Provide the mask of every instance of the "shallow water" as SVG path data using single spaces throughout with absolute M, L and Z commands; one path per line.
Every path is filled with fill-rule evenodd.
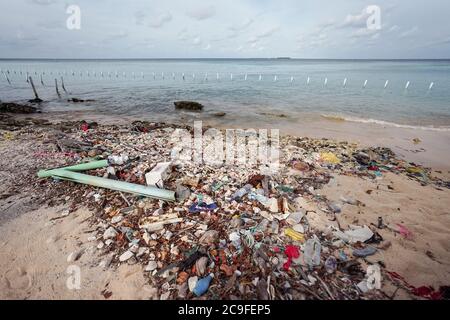
M 43 112 L 78 110 L 83 110 L 95 113 L 168 121 L 180 121 L 186 113 L 174 111 L 173 100 L 194 100 L 203 103 L 206 107 L 202 117 L 212 112 L 223 111 L 228 115 L 220 120 L 223 124 L 268 125 L 281 122 L 315 121 L 325 117 L 332 120 L 340 120 L 377 123 L 388 125 L 436 128 L 450 131 L 450 60 L 422 61 L 346 61 L 324 60 L 218 60 L 209 60 L 1 60 L 0 99 L 6 101 L 22 101 L 32 97 L 31 87 L 26 81 L 26 73 L 32 76 L 40 96 L 47 102 L 42 105 Z M 70 97 L 96 100 L 85 104 L 72 104 L 57 97 L 54 85 L 55 77 L 60 84 L 62 76 Z M 385 80 L 389 80 L 388 88 L 384 89 Z M 7 81 L 5 73 L 11 82 L 10 86 Z M 435 85 L 429 90 L 431 81 Z M 346 77 L 347 81 L 344 88 L 343 83 Z M 409 80 L 409 88 L 404 89 Z

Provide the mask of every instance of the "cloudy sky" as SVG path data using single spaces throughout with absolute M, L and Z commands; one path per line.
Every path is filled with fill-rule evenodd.
M 184 58 L 225 57 L 240 58 L 288 56 L 298 58 L 450 58 L 450 1 L 446 0 L 273 0 L 55 0 L 0 0 L 0 58 Z M 81 12 L 81 29 L 73 30 L 67 29 L 67 19 L 71 17 L 66 11 L 70 5 L 77 5 Z M 380 28 L 367 28 L 367 20 L 373 16 L 365 11 L 369 5 L 377 5 L 381 10 Z

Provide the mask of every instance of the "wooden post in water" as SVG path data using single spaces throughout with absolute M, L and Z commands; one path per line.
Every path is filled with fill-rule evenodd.
M 37 92 L 31 76 L 29 77 L 29 81 L 33 90 L 35 97 L 35 99 L 29 100 L 29 102 L 33 102 L 38 103 L 42 102 L 43 100 L 40 99 Z
M 3 73 L 5 77 L 5 78 L 7 81 L 10 86 L 11 84 L 10 80 L 7 74 L 5 73 Z
M 55 77 L 55 84 L 56 92 L 58 96 L 58 98 L 61 98 L 60 92 L 59 92 L 57 79 Z
M 61 77 L 61 84 L 62 88 L 67 95 L 67 91 L 65 87 L 63 77 Z

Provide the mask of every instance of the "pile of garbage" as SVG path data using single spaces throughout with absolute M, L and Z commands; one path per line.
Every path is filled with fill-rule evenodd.
M 39 190 L 47 190 L 49 205 L 70 203 L 69 214 L 84 205 L 96 212 L 92 223 L 95 233 L 89 240 L 95 244 L 102 257 L 100 263 L 103 268 L 113 268 L 121 264 L 142 264 L 157 299 L 389 299 L 381 289 L 381 280 L 387 276 L 383 261 L 369 263 L 366 258 L 381 250 L 387 250 L 390 245 L 378 232 L 386 227 L 382 220 L 372 226 L 353 226 L 345 231 L 330 223 L 340 211 L 342 204 L 359 205 L 358 200 L 343 198 L 338 202 L 331 202 L 317 191 L 332 181 L 335 174 L 359 176 L 368 179 L 377 179 L 387 171 L 405 175 L 424 184 L 433 184 L 437 187 L 448 187 L 448 183 L 431 177 L 428 169 L 397 159 L 389 149 L 380 148 L 358 149 L 358 145 L 342 142 L 285 136 L 280 138 L 280 169 L 274 173 L 262 172 L 258 165 L 248 164 L 240 167 L 223 165 L 219 166 L 200 165 L 190 162 L 172 162 L 171 154 L 173 146 L 172 133 L 180 127 L 161 123 L 134 122 L 131 127 L 115 126 L 100 126 L 94 123 L 62 123 L 56 126 L 65 134 L 51 136 L 55 150 L 76 155 L 65 163 L 65 168 L 43 167 L 34 186 Z M 400 226 L 393 231 L 408 237 L 407 227 Z M 445 293 L 434 293 L 437 298 Z

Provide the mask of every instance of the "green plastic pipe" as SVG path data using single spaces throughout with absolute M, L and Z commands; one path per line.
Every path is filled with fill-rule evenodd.
M 72 171 L 84 171 L 96 169 L 106 167 L 108 166 L 108 161 L 106 160 L 102 160 L 98 161 L 95 161 L 76 165 L 62 168 L 57 168 L 60 169 Z M 40 170 L 38 173 L 38 177 L 41 178 L 50 177 L 53 175 L 53 171 L 58 169 L 51 169 L 49 170 Z
M 63 169 L 53 169 L 51 173 L 51 177 L 72 181 L 78 183 L 85 184 L 108 189 L 130 193 L 143 196 L 166 201 L 175 201 L 175 192 L 150 186 L 145 186 L 137 184 L 134 184 L 122 181 L 98 177 L 70 171 Z

